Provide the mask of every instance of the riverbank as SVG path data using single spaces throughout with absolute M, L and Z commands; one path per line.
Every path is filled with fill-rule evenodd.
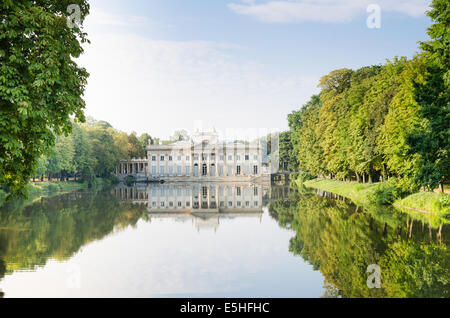
M 113 180 L 102 178 L 96 178 L 91 184 L 90 186 L 88 182 L 78 181 L 66 181 L 44 182 L 32 182 L 26 186 L 28 196 L 28 200 L 24 200 L 31 202 L 42 197 L 51 197 L 57 195 L 83 190 L 86 190 L 90 188 L 99 189 L 112 185 L 114 182 Z M 0 208 L 6 203 L 5 198 L 6 200 L 7 194 L 5 191 L 0 189 Z
M 350 199 L 356 204 L 362 206 L 367 206 L 373 204 L 371 197 L 373 197 L 376 190 L 380 188 L 378 183 L 368 183 L 364 184 L 356 182 L 348 182 L 319 178 L 303 182 L 305 186 L 337 194 Z M 410 195 L 402 199 L 395 200 L 392 204 L 395 207 L 408 210 L 412 210 L 428 214 L 444 217 L 450 217 L 450 195 L 445 193 L 425 192 L 419 192 Z

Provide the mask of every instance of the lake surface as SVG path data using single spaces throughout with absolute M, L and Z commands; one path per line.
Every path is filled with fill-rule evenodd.
M 80 192 L 41 199 L 36 202 L 14 202 L 0 207 L 0 288 L 4 297 L 449 297 L 450 283 L 450 230 L 445 221 L 418 215 L 412 216 L 384 207 L 376 207 L 364 210 L 341 198 L 325 193 L 279 185 L 218 183 L 198 184 L 170 184 L 130 187 L 121 186 L 103 191 Z M 380 288 L 369 288 L 367 266 L 374 264 L 381 268 Z

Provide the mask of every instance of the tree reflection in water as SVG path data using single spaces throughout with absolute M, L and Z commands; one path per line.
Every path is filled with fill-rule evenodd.
M 325 276 L 325 297 L 449 297 L 450 285 L 450 273 L 449 226 L 444 224 L 445 220 L 427 219 L 423 216 L 414 217 L 387 207 L 371 207 L 363 211 L 346 200 L 327 193 L 313 193 L 305 188 L 296 193 L 291 193 L 289 197 L 269 204 L 269 212 L 278 222 L 281 227 L 293 229 L 296 233 L 289 243 L 289 251 L 302 257 Z M 371 264 L 378 264 L 381 269 L 381 288 L 368 289 L 366 268 Z
M 120 230 L 130 226 L 135 226 L 139 218 L 146 217 L 145 206 L 132 204 L 127 202 L 120 202 L 108 192 L 77 192 L 50 198 L 43 198 L 29 205 L 25 202 L 13 202 L 3 206 L 0 215 L 0 280 L 5 274 L 9 274 L 16 270 L 33 270 L 37 267 L 45 265 L 48 259 L 55 259 L 59 261 L 67 260 L 84 245 L 90 242 L 101 239 L 112 232 Z

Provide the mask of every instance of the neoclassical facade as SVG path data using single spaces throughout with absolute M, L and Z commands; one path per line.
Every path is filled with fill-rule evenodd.
M 257 179 L 268 176 L 267 170 L 263 163 L 262 149 L 260 142 L 251 143 L 225 142 L 219 141 L 217 132 L 196 132 L 188 141 L 181 141 L 166 145 L 147 145 L 147 158 L 134 159 L 127 161 L 122 161 L 116 170 L 116 174 L 122 178 L 128 175 L 134 175 L 140 178 L 156 178 L 168 181 L 210 180 L 215 181 L 232 181 Z

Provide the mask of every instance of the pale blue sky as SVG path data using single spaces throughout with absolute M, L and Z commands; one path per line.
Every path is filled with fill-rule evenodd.
M 154 136 L 166 137 L 175 129 L 192 129 L 196 120 L 201 120 L 204 128 L 215 127 L 222 132 L 229 128 L 287 129 L 286 115 L 303 104 L 316 92 L 318 79 L 335 68 L 353 68 L 381 63 L 396 56 L 412 56 L 417 50 L 417 42 L 426 39 L 426 29 L 431 23 L 424 13 L 430 0 L 297 0 L 293 1 L 251 0 L 92 0 L 92 14 L 86 22 L 86 29 L 92 42 L 79 62 L 92 74 L 86 92 L 87 114 L 110 122 L 114 127 L 126 131 L 147 132 Z M 370 3 L 377 3 L 381 9 L 381 29 L 369 29 L 365 23 L 369 14 L 365 10 Z

